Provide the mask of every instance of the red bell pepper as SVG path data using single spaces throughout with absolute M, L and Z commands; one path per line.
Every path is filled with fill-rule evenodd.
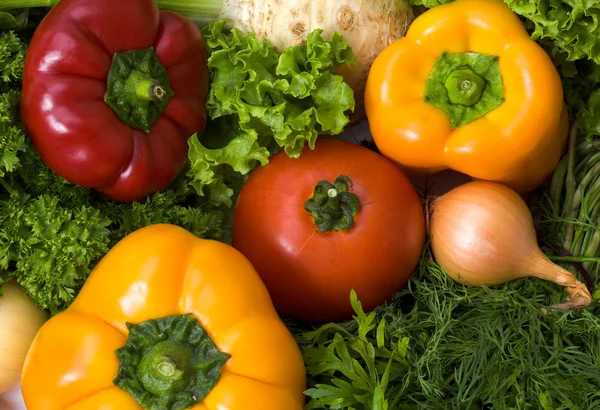
M 26 57 L 21 107 L 22 119 L 36 149 L 45 163 L 56 173 L 70 182 L 95 189 L 116 201 L 131 201 L 140 199 L 168 186 L 182 170 L 187 159 L 188 139 L 194 133 L 202 133 L 206 124 L 205 102 L 209 84 L 206 47 L 199 29 L 189 20 L 173 12 L 159 11 L 153 0 L 61 0 L 40 24 L 33 37 Z

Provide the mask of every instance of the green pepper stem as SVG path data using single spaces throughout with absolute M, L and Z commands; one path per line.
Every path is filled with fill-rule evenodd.
M 194 352 L 190 347 L 183 344 L 167 340 L 158 343 L 144 353 L 140 362 L 138 369 L 138 376 L 145 389 L 155 395 L 173 394 L 185 388 L 193 374 L 193 370 L 190 365 L 193 360 Z
M 331 230 L 342 231 L 348 230 L 354 226 L 354 218 L 358 213 L 360 209 L 360 201 L 357 195 L 347 191 L 352 185 L 352 181 L 347 176 L 341 175 L 332 183 L 325 181 L 318 182 L 314 190 L 313 195 L 304 205 L 306 211 L 310 213 L 318 230 L 322 232 L 327 232 Z
M 231 356 L 219 351 L 206 332 L 192 314 L 187 314 L 154 319 L 137 324 L 128 323 L 128 338 L 125 346 L 115 352 L 119 360 L 118 376 L 112 383 L 130 394 L 143 409 L 177 409 L 190 408 L 204 399 L 219 381 L 222 367 Z
M 453 129 L 457 128 L 476 120 L 497 108 L 504 102 L 504 89 L 499 64 L 499 57 L 478 53 L 454 53 L 442 52 L 431 71 L 425 87 L 424 101 L 434 106 L 446 114 Z
M 157 366 L 157 370 L 160 375 L 167 377 L 172 377 L 175 373 L 177 369 L 176 365 L 171 359 L 167 357 L 162 357 Z
M 454 104 L 459 104 L 465 106 L 471 106 L 479 102 L 483 93 L 485 86 L 485 80 L 469 68 L 462 68 L 453 71 L 447 78 L 444 84 L 447 91 L 450 102 Z

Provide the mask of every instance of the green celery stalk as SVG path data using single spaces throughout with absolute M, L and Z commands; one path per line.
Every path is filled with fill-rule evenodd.
M 201 26 L 205 25 L 218 18 L 223 6 L 224 0 L 155 0 L 160 9 L 170 10 L 176 12 L 185 16 L 192 20 Z M 3 0 L 0 3 L 0 10 L 7 10 L 23 8 L 51 7 L 58 3 L 59 0 Z

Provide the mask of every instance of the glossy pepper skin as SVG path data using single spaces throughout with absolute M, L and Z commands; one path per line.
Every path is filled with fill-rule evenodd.
M 220 242 L 200 239 L 181 228 L 171 225 L 153 225 L 134 232 L 119 243 L 100 261 L 74 302 L 67 310 L 51 318 L 38 333 L 28 353 L 22 377 L 22 391 L 28 410 L 137 410 L 141 408 L 130 394 L 113 384 L 120 365 L 115 352 L 125 345 L 128 332 L 126 322 L 137 323 L 167 316 L 191 313 L 206 331 L 219 350 L 231 356 L 222 369 L 219 381 L 206 398 L 194 406 L 193 410 L 300 410 L 304 409 L 305 370 L 302 356 L 292 336 L 273 308 L 268 292 L 251 264 L 235 249 Z
M 391 45 L 376 59 L 371 69 L 366 88 L 366 108 L 371 131 L 376 145 L 383 154 L 410 170 L 425 173 L 434 173 L 448 168 L 467 174 L 473 178 L 500 182 L 520 192 L 530 191 L 542 183 L 557 165 L 566 140 L 568 121 L 560 78 L 550 58 L 539 45 L 532 41 L 519 19 L 505 4 L 498 0 L 460 0 L 433 8 L 416 19 L 404 37 Z M 501 76 L 504 96 L 501 104 L 470 122 L 453 128 L 447 114 L 426 100 L 426 90 L 435 66 L 443 53 L 480 53 L 496 57 Z
M 205 103 L 209 82 L 206 50 L 200 31 L 192 22 L 177 14 L 159 10 L 153 0 L 61 0 L 42 21 L 34 35 L 26 57 L 21 107 L 22 119 L 35 147 L 44 161 L 54 172 L 73 183 L 98 190 L 114 200 L 123 201 L 137 200 L 167 187 L 182 170 L 186 161 L 189 137 L 204 130 L 206 120 Z M 109 73 L 115 54 L 152 48 L 167 73 L 168 83 L 174 95 L 165 95 L 166 106 L 148 130 L 136 128 L 123 121 L 105 101 Z

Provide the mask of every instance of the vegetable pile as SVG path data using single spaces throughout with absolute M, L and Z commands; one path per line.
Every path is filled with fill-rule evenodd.
M 270 152 L 283 148 L 291 155 L 298 155 L 305 141 L 313 146 L 318 134 L 340 132 L 350 120 L 342 114 L 354 106 L 353 93 L 340 77 L 330 73 L 336 66 L 355 57 L 341 38 L 325 42 L 317 30 L 306 44 L 291 49 L 282 56 L 269 45 L 236 31 L 224 36 L 222 22 L 216 22 L 203 31 L 209 54 L 208 64 L 214 77 L 207 101 L 208 115 L 214 119 L 200 142 L 195 134 L 190 137 L 187 165 L 169 188 L 136 202 L 117 203 L 85 188 L 68 182 L 50 170 L 26 136 L 19 114 L 21 81 L 29 32 L 25 30 L 21 36 L 11 30 L 2 33 L 0 50 L 1 90 L 2 149 L 0 169 L 4 191 L 0 211 L 2 246 L 0 250 L 0 269 L 8 270 L 41 307 L 55 313 L 69 305 L 95 264 L 112 246 L 129 233 L 148 225 L 167 222 L 181 226 L 199 236 L 207 238 L 228 238 L 223 228 L 231 209 L 220 205 L 230 205 L 234 194 L 250 171 L 260 164 L 267 164 Z M 227 57 L 231 53 L 239 56 L 233 64 Z M 302 67 L 309 63 L 311 74 Z
M 353 2 L 171 0 L 4 0 L 0 6 L 0 316 L 7 317 L 0 352 L 12 358 L 0 383 L 0 395 L 21 381 L 25 403 L 31 410 L 72 408 L 183 409 L 195 406 L 213 410 L 587 409 L 600 408 L 600 312 L 597 287 L 600 280 L 600 32 L 593 3 L 496 0 L 399 0 Z M 476 181 L 433 195 L 428 177 L 444 170 L 458 171 Z M 339 136 L 365 114 L 373 140 L 361 145 L 338 140 Z M 416 188 L 408 179 L 416 172 L 427 175 L 427 186 Z

